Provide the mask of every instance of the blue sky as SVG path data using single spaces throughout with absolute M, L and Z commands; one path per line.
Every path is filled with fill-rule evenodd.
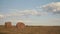
M 25 23 L 27 25 L 59 25 L 60 27 L 60 0 L 0 0 L 0 24 L 4 24 L 4 22 L 9 21 L 11 21 L 13 24 L 14 26 L 17 22 L 21 21 Z M 56 7 L 56 8 L 55 9 L 55 7 Z
M 47 4 L 53 2 L 59 2 L 59 0 L 0 0 L 0 3 L 1 7 L 0 5 L 1 9 L 17 9 L 21 10 L 28 9 L 33 9 L 34 7 L 34 9 L 38 6 Z

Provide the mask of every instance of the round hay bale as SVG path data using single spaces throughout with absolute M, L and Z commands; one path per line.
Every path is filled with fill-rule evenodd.
M 25 24 L 21 22 L 18 22 L 16 25 L 17 28 L 20 29 L 24 29 L 25 28 Z
M 7 28 L 11 28 L 12 26 L 11 22 L 5 22 L 5 27 Z

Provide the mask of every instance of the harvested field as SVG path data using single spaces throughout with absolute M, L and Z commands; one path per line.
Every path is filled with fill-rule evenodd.
M 60 26 L 26 26 L 25 28 L 20 30 L 16 28 L 16 26 L 11 27 L 13 28 L 5 28 L 5 27 L 1 25 L 0 28 L 0 34 L 60 34 Z

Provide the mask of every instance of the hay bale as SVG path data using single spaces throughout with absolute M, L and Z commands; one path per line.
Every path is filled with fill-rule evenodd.
M 7 28 L 11 28 L 12 26 L 11 22 L 5 22 L 5 27 Z
M 25 24 L 21 22 L 18 22 L 16 25 L 17 28 L 20 29 L 24 29 L 25 28 Z

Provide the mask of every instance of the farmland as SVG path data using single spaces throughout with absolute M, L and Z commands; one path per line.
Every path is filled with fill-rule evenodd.
M 14 26 L 11 28 L 6 28 L 2 25 L 0 25 L 0 34 L 60 34 L 60 26 L 27 26 L 23 29 L 18 29 Z

